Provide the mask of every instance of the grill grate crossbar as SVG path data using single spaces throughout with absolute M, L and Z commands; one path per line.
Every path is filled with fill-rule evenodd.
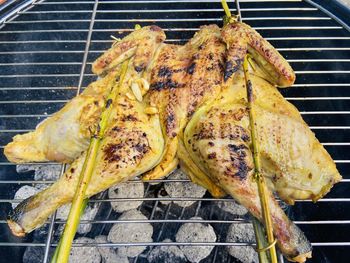
M 90 71 L 92 63 L 97 56 L 109 47 L 112 42 L 108 36 L 119 32 L 123 36 L 132 31 L 134 23 L 146 24 L 157 23 L 167 32 L 169 43 L 184 43 L 198 30 L 200 25 L 210 23 L 220 23 L 222 12 L 219 0 L 201 0 L 179 1 L 171 0 L 111 1 L 28 1 L 28 4 L 0 21 L 0 96 L 0 118 L 6 125 L 0 125 L 0 148 L 3 148 L 13 135 L 33 130 L 33 123 L 48 117 L 92 81 L 96 78 Z M 241 7 L 230 3 L 232 13 L 240 12 L 244 21 L 250 24 L 277 47 L 295 69 L 297 76 L 297 83 L 290 89 L 282 90 L 284 97 L 298 107 L 302 115 L 327 149 L 332 154 L 344 178 L 331 194 L 319 202 L 318 207 L 334 209 L 338 206 L 345 210 L 350 208 L 350 198 L 346 190 L 350 188 L 350 154 L 348 154 L 350 145 L 350 92 L 347 88 L 350 84 L 350 34 L 346 25 L 326 10 L 308 0 L 278 0 L 262 1 L 240 0 Z M 109 198 L 105 195 L 88 202 L 92 204 L 102 204 L 110 202 L 123 202 L 144 201 L 140 209 L 151 209 L 147 222 L 157 225 L 160 229 L 155 238 L 155 242 L 126 244 L 132 246 L 185 245 L 191 244 L 173 242 L 169 243 L 161 243 L 168 226 L 184 223 L 199 223 L 220 224 L 219 232 L 224 232 L 225 226 L 234 223 L 246 223 L 246 219 L 217 218 L 212 218 L 213 208 L 208 219 L 200 220 L 186 218 L 187 209 L 183 208 L 177 213 L 173 212 L 175 205 L 168 203 L 161 218 L 158 214 L 162 201 L 197 201 L 194 216 L 200 214 L 204 203 L 214 204 L 228 199 L 198 198 L 169 198 L 148 196 L 150 185 L 147 185 L 145 196 L 141 198 Z M 309 218 L 304 218 L 296 211 L 292 213 L 294 222 L 311 233 L 310 227 L 332 226 L 336 227 L 343 226 L 350 229 L 350 222 L 341 209 L 338 217 L 309 215 Z M 66 222 L 54 216 L 46 221 L 49 230 L 45 242 L 12 242 L 0 240 L 0 247 L 43 247 L 45 252 L 43 262 L 48 263 L 50 249 L 58 245 L 54 237 L 55 229 Z M 342 237 L 338 239 L 319 239 L 319 235 L 311 235 L 313 247 L 326 249 L 345 247 L 350 246 L 350 240 Z M 37 181 L 16 174 L 16 178 L 0 179 L 0 187 L 18 187 L 24 185 L 51 184 L 53 181 Z M 144 219 L 123 221 L 108 216 L 108 219 L 82 220 L 80 224 L 90 224 L 101 227 L 101 233 L 113 224 L 134 223 L 145 223 Z M 233 258 L 222 260 L 219 250 L 224 246 L 241 246 L 252 245 L 247 243 L 228 243 L 221 239 L 214 243 L 196 243 L 191 245 L 216 245 L 209 262 L 231 262 Z M 0 196 L 0 206 L 21 201 L 6 193 Z M 9 163 L 2 154 L 0 158 L 0 167 L 14 174 L 14 164 Z M 306 212 L 313 204 L 309 200 L 296 202 L 296 207 L 304 207 L 302 211 Z M 98 243 L 90 246 L 119 247 L 125 244 Z M 149 251 L 134 259 L 135 263 L 146 259 Z M 44 96 L 33 98 L 29 93 L 41 91 Z M 156 183 L 189 181 L 187 180 L 175 180 L 163 179 Z M 7 223 L 4 218 L 0 218 L 0 227 Z M 48 165 L 58 165 L 54 163 L 44 163 Z M 133 183 L 141 183 L 137 178 Z

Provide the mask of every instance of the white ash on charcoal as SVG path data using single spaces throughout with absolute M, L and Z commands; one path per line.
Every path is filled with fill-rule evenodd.
M 118 255 L 115 248 L 110 247 L 106 247 L 98 246 L 97 248 L 102 258 L 102 263 L 129 263 L 129 261 L 127 257 L 125 257 Z M 108 243 L 107 236 L 101 235 L 96 237 L 95 238 L 96 243 Z
M 34 187 L 26 185 L 20 187 L 17 191 L 14 196 L 14 199 L 25 199 L 29 197 L 34 195 L 40 191 L 40 190 Z M 16 203 L 12 203 L 12 208 L 14 209 L 20 203 L 18 202 L 14 202 Z
M 109 198 L 143 198 L 144 196 L 144 183 L 140 182 L 127 182 L 119 184 L 118 184 L 110 188 L 109 187 L 108 194 Z M 142 201 L 117 201 L 115 202 L 111 202 L 111 205 L 114 211 L 121 213 L 129 210 L 136 209 L 142 204 Z
M 200 198 L 204 196 L 207 190 L 202 187 L 191 182 L 183 182 L 179 181 L 181 182 L 165 182 L 164 184 L 164 188 L 168 195 L 172 198 L 183 198 L 181 197 L 190 198 Z M 189 178 L 181 169 L 177 169 L 177 170 L 170 174 L 167 179 L 172 180 L 188 180 Z M 178 205 L 182 207 L 186 207 L 190 206 L 196 202 L 197 201 L 180 201 L 174 200 L 173 202 Z M 160 201 L 164 204 L 168 204 L 168 202 L 166 201 Z M 167 196 L 162 196 L 165 197 Z
M 198 223 L 184 223 L 179 229 L 176 235 L 176 242 L 187 242 L 191 243 L 206 242 L 216 242 L 217 238 L 212 226 L 208 224 Z M 180 246 L 180 248 L 183 252 L 187 259 L 191 262 L 196 263 L 209 256 L 214 247 L 215 246 Z M 202 218 L 198 217 L 194 217 L 190 219 L 202 220 Z
M 144 222 L 146 223 L 118 223 L 114 224 L 110 231 L 108 235 L 108 241 L 115 243 L 124 243 L 147 242 L 152 242 L 153 228 L 150 223 Z M 145 246 L 125 246 L 123 247 L 118 247 L 117 251 L 118 255 L 128 257 L 135 257 L 142 253 L 147 247 Z M 117 220 L 141 220 L 148 221 L 147 217 L 143 215 L 140 211 L 136 210 L 130 210 L 123 213 Z
M 40 165 L 35 171 L 34 179 L 36 180 L 49 181 L 54 181 L 58 180 L 61 174 L 62 169 L 62 165 L 58 165 Z
M 16 172 L 22 173 L 31 171 L 35 171 L 34 178 L 37 181 L 56 181 L 60 177 L 62 166 L 60 165 L 28 165 L 22 164 L 16 166 Z M 24 199 L 29 197 L 33 195 L 46 188 L 49 184 L 36 184 L 35 187 L 29 186 L 24 186 L 19 189 L 16 193 L 14 199 Z M 93 206 L 87 206 L 80 220 L 93 220 L 98 212 L 98 205 L 96 204 Z M 71 205 L 68 204 L 61 207 L 57 210 L 56 218 L 62 220 L 66 220 L 68 216 L 70 209 Z M 81 223 L 78 228 L 77 232 L 81 234 L 88 233 L 91 229 L 92 225 L 87 223 Z M 61 225 L 58 230 L 59 232 L 63 230 L 64 225 Z M 15 203 L 11 206 L 14 208 L 19 204 Z
M 248 210 L 243 206 L 239 204 L 235 201 L 233 199 L 229 199 L 226 201 L 218 201 L 217 204 L 218 207 L 228 213 L 235 216 L 241 217 L 247 214 L 248 212 Z
M 86 220 L 93 220 L 97 214 L 98 210 L 100 204 L 96 203 L 87 205 L 81 217 L 81 221 Z M 71 204 L 67 204 L 62 206 L 57 210 L 56 217 L 56 219 L 66 221 L 68 217 L 71 206 Z M 78 233 L 83 234 L 89 233 L 91 229 L 93 224 L 80 222 L 80 223 L 77 230 Z M 58 231 L 63 231 L 64 225 L 65 224 L 61 224 Z
M 253 225 L 250 223 L 238 223 L 234 224 L 231 224 L 228 230 L 226 238 L 226 242 L 242 243 L 244 242 L 251 243 L 255 243 L 255 237 Z M 243 263 L 259 263 L 258 255 L 254 248 L 250 246 L 227 246 L 227 249 L 230 255 L 238 259 Z
M 84 247 L 76 246 L 77 247 L 72 246 L 72 248 L 70 252 L 69 263 L 100 263 L 101 261 L 101 256 L 96 246 L 85 246 Z M 96 243 L 94 239 L 89 238 L 85 237 L 81 237 L 74 240 L 73 243 L 82 243 L 87 244 Z
M 45 251 L 45 247 L 29 247 L 31 246 L 27 247 L 23 255 L 22 262 L 25 263 L 34 263 L 43 262 L 44 258 Z M 53 251 L 49 255 L 51 259 L 53 252 Z
M 150 252 L 147 257 L 149 263 L 160 263 L 158 262 L 167 263 L 183 263 L 187 262 L 186 257 L 178 246 L 155 246 Z M 166 239 L 162 241 L 162 243 L 166 243 L 173 242 L 169 239 Z
M 56 165 L 51 165 L 47 164 L 39 165 L 34 164 L 34 165 L 21 164 L 16 166 L 16 171 L 19 173 L 23 173 L 31 171 L 34 171 L 34 180 L 39 181 L 56 181 L 60 176 L 62 168 L 62 165 L 58 164 Z M 46 188 L 49 184 L 36 184 L 35 187 L 41 190 Z
M 16 166 L 16 172 L 19 173 L 25 173 L 30 171 L 34 171 L 41 165 L 33 164 L 19 164 L 17 165 Z

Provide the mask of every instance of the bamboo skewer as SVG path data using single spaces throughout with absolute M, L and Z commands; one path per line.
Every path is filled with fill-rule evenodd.
M 255 169 L 254 179 L 256 180 L 257 184 L 262 213 L 262 217 L 265 228 L 267 239 L 267 247 L 264 235 L 264 230 L 262 229 L 260 224 L 257 220 L 253 219 L 253 223 L 257 242 L 257 251 L 259 255 L 259 260 L 261 263 L 269 261 L 265 252 L 269 250 L 270 254 L 270 259 L 272 263 L 278 263 L 275 243 L 277 241 L 274 237 L 273 232 L 271 215 L 267 199 L 269 194 L 264 177 L 261 173 L 260 153 L 257 132 L 257 127 L 255 119 L 255 115 L 254 96 L 252 83 L 249 78 L 248 66 L 249 60 L 248 54 L 246 55 L 243 64 L 243 68 L 246 85 L 249 114 L 253 151 L 253 157 Z M 226 0 L 221 0 L 222 5 L 226 15 L 224 18 L 224 25 L 231 23 L 237 22 L 238 17 L 232 17 L 228 6 Z
M 107 126 L 112 107 L 111 106 L 114 100 L 116 99 L 120 85 L 122 85 L 128 65 L 129 60 L 124 62 L 123 61 L 119 83 L 120 84 L 113 86 L 104 106 L 104 109 L 101 115 L 100 121 L 95 133 L 90 140 L 90 144 L 87 153 L 80 175 L 76 192 L 73 199 L 72 204 L 65 228 L 58 247 L 57 256 L 53 259 L 57 261 L 55 262 L 64 263 L 68 262 L 70 251 L 75 234 L 80 221 L 80 216 L 83 210 L 82 209 L 84 202 L 86 190 L 89 184 L 95 165 L 96 157 Z

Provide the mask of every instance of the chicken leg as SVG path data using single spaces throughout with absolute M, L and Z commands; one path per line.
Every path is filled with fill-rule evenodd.
M 119 90 L 112 92 L 118 92 L 118 96 L 111 106 L 112 112 L 108 121 L 108 127 L 102 140 L 100 148 L 96 158 L 96 163 L 91 180 L 86 192 L 86 198 L 107 189 L 113 185 L 130 179 L 151 169 L 158 163 L 163 154 L 164 146 L 164 142 L 158 114 L 148 114 L 147 110 L 149 106 L 144 102 L 129 98 L 130 88 L 128 83 L 130 79 L 137 79 L 143 72 L 136 72 L 133 65 L 133 59 L 131 59 L 128 70 Z M 70 167 L 60 179 L 52 185 L 43 191 L 25 200 L 17 206 L 9 216 L 8 223 L 13 233 L 18 236 L 23 236 L 42 225 L 45 221 L 56 209 L 72 200 L 79 180 L 79 176 L 83 165 L 86 153 L 85 152 L 73 162 Z

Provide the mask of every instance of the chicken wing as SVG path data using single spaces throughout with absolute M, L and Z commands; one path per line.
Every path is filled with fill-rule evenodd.
M 120 64 L 127 59 L 134 56 L 133 62 L 133 67 L 137 72 L 141 72 L 147 69 L 152 60 L 154 56 L 156 51 L 161 43 L 165 40 L 165 35 L 163 30 L 157 26 L 147 26 L 140 29 L 134 31 L 127 36 L 123 38 L 123 40 L 119 42 L 114 45 L 94 62 L 92 66 L 92 70 L 95 74 L 100 75 L 104 75 L 104 74 Z

